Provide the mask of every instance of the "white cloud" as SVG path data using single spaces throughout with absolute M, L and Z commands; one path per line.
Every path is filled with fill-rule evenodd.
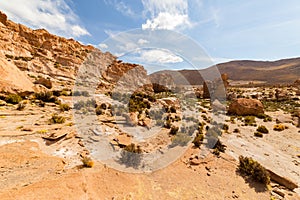
M 155 49 L 151 50 L 142 50 L 139 52 L 139 56 L 138 60 L 141 60 L 142 62 L 149 63 L 156 63 L 161 64 L 176 63 L 183 62 L 183 59 L 180 57 L 175 55 L 169 51 L 165 50 Z
M 139 39 L 138 42 L 138 44 L 143 45 L 149 43 L 149 41 L 144 39 Z
M 10 0 L 8 1 L 0 1 L 0 9 L 8 15 L 8 17 L 14 21 L 27 25 L 33 28 L 44 28 L 51 32 L 55 34 L 60 35 L 67 37 L 78 37 L 86 35 L 90 35 L 88 31 L 83 27 L 78 24 L 78 17 L 71 9 L 64 0 L 48 0 L 44 1 L 38 0 Z
M 191 24 L 188 14 L 188 0 L 163 0 L 165 1 L 159 0 L 142 0 L 143 5 L 145 10 L 144 11 L 144 15 L 150 14 L 150 18 L 146 19 L 146 23 L 142 24 L 142 28 L 145 29 L 161 29 L 174 30 L 178 28 L 187 28 L 192 26 L 192 22 Z
M 102 43 L 101 42 L 98 46 L 99 48 L 103 50 L 103 49 L 107 49 L 108 47 L 106 44 Z
M 107 5 L 111 5 L 112 6 L 118 11 L 124 15 L 129 17 L 133 17 L 132 18 L 137 16 L 136 14 L 129 5 L 125 4 L 123 1 L 113 0 L 104 0 L 104 1 Z

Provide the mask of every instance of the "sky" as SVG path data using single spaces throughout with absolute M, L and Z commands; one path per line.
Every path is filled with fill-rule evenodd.
M 34 29 L 43 28 L 54 34 L 69 38 L 73 38 L 85 44 L 91 44 L 103 51 L 111 51 L 126 60 L 145 62 L 151 63 L 155 69 L 155 65 L 171 65 L 180 68 L 184 67 L 179 63 L 190 63 L 194 64 L 189 55 L 193 51 L 197 52 L 198 48 L 202 50 L 201 55 L 198 60 L 210 59 L 214 64 L 234 60 L 273 60 L 296 57 L 300 57 L 300 4 L 298 0 L 192 0 L 90 0 L 86 1 L 80 0 L 0 0 L 0 10 L 6 13 L 9 19 L 26 25 Z M 166 31 L 169 35 L 184 36 L 186 44 L 178 42 L 190 48 L 176 46 L 177 51 L 173 45 L 168 45 L 164 40 L 176 43 L 176 39 L 162 33 L 163 37 L 156 33 L 164 45 L 159 45 L 158 41 L 148 37 L 140 37 L 133 41 L 133 37 L 150 34 L 149 31 Z M 116 44 L 116 40 L 124 45 L 115 51 L 106 43 Z M 197 43 L 197 47 L 193 48 L 191 43 Z M 123 33 L 127 33 L 126 38 Z

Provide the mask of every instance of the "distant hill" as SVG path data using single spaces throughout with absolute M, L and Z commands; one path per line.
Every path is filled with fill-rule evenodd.
M 293 58 L 289 59 L 284 59 L 276 61 L 256 61 L 246 60 L 232 61 L 215 65 L 218 67 L 221 74 L 224 73 L 228 74 L 230 80 L 237 81 L 261 81 L 267 84 L 289 84 L 300 78 L 300 58 Z M 192 85 L 201 85 L 203 82 L 203 78 L 201 75 L 205 70 L 209 70 L 211 68 L 200 70 L 199 71 L 195 70 L 183 70 L 175 71 L 167 70 L 156 72 L 156 76 L 161 73 L 168 74 L 172 75 L 174 79 L 176 84 L 182 84 L 186 81 L 182 80 L 184 79 L 188 80 Z

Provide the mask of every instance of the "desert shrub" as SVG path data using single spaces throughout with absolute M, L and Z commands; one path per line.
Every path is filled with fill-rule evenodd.
M 9 94 L 5 99 L 6 102 L 9 103 L 14 104 L 18 104 L 21 100 L 22 102 L 22 99 L 19 95 L 15 94 Z
M 229 126 L 227 124 L 223 124 L 222 126 L 221 124 L 221 127 L 224 131 L 228 131 L 229 130 Z
M 64 111 L 68 111 L 72 108 L 67 104 L 60 104 L 59 106 L 60 110 L 64 112 Z
M 214 146 L 213 147 L 214 151 L 213 149 L 213 154 L 217 155 L 218 157 L 220 154 L 220 152 L 225 153 L 226 147 L 226 145 L 222 144 L 223 143 L 219 140 L 221 139 L 217 139 L 217 140 Z
M 131 143 L 131 144 L 126 146 L 121 152 L 121 156 L 118 161 L 119 161 L 119 163 L 123 164 L 127 167 L 132 167 L 136 169 L 138 168 L 141 162 L 142 156 L 142 151 L 139 146 L 134 145 L 136 144 Z
M 164 127 L 169 129 L 169 127 L 170 129 L 172 125 L 171 120 L 167 119 L 164 124 Z
M 89 97 L 90 96 L 88 91 L 76 91 L 78 90 L 72 92 L 73 97 L 74 96 L 82 96 Z
M 256 161 L 251 158 L 240 156 L 239 159 L 239 164 L 238 169 L 241 173 L 251 177 L 252 178 L 257 181 L 267 185 L 268 184 L 270 183 L 270 178 L 269 174 L 266 169 L 262 166 Z
M 85 106 L 90 107 L 96 108 L 96 100 L 94 99 L 89 99 L 85 102 Z
M 172 135 L 176 135 L 179 129 L 180 128 L 176 126 L 172 126 L 170 130 L 170 134 Z
M 45 92 L 35 93 L 35 98 L 44 102 L 55 102 L 57 98 L 52 95 L 54 94 L 50 91 Z
M 269 134 L 269 130 L 264 126 L 262 125 L 258 127 L 257 130 L 258 132 L 267 134 L 268 132 Z
M 171 113 L 176 113 L 176 109 L 175 106 L 171 106 L 169 110 Z
M 236 128 L 232 131 L 235 133 L 240 133 L 240 130 L 237 128 Z
M 74 104 L 74 109 L 79 110 L 84 107 L 85 107 L 85 102 L 82 100 L 79 101 Z
M 50 123 L 55 124 L 60 124 L 64 123 L 66 119 L 65 118 L 65 117 L 57 115 L 58 114 L 54 114 L 54 116 L 53 114 L 50 120 Z
M 244 118 L 244 122 L 246 126 L 249 125 L 251 125 L 249 126 L 255 125 L 256 121 L 255 120 L 255 116 L 245 116 Z
M 89 157 L 84 157 L 83 159 L 82 157 L 82 161 L 81 159 L 83 166 L 83 167 L 92 168 L 94 165 L 94 161 Z
M 197 134 L 193 141 L 191 142 L 193 143 L 195 147 L 200 147 L 204 139 L 204 135 L 202 134 Z
M 276 124 L 275 126 L 274 124 L 273 130 L 277 131 L 281 131 L 285 130 L 286 126 L 282 124 Z
M 25 103 L 19 102 L 17 108 L 17 110 L 21 111 L 25 109 L 26 105 Z
M 172 138 L 172 142 L 169 146 L 169 148 L 172 148 L 176 146 L 186 146 L 191 139 L 190 137 L 183 133 L 178 133 Z
M 256 132 L 255 131 L 254 136 L 259 137 L 263 137 L 263 134 L 260 132 Z
M 100 104 L 99 107 L 98 105 L 95 111 L 97 116 L 98 115 L 102 115 L 106 112 L 105 111 L 101 106 Z

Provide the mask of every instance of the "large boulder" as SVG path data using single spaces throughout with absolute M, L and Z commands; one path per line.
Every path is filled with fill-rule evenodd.
M 259 100 L 253 99 L 240 98 L 235 100 L 229 105 L 229 108 L 228 113 L 231 114 L 243 116 L 249 115 L 253 115 L 255 116 L 259 114 L 264 114 L 264 110 L 263 105 Z

